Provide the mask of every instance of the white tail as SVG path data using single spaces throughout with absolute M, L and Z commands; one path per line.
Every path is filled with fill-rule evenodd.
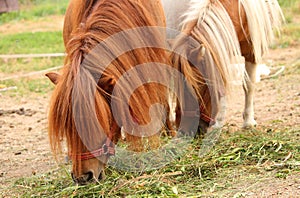
M 255 58 L 255 62 L 257 63 L 261 62 L 262 56 L 268 52 L 269 46 L 273 41 L 275 36 L 274 35 L 274 30 L 279 32 L 281 26 L 284 21 L 284 17 L 281 9 L 277 1 L 278 0 L 239 0 L 245 11 L 246 12 L 250 35 L 253 46 L 253 49 Z

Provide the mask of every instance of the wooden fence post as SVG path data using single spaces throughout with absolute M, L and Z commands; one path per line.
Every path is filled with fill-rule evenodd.
M 4 13 L 8 12 L 15 11 L 19 10 L 19 5 L 18 0 L 0 0 L 0 13 Z

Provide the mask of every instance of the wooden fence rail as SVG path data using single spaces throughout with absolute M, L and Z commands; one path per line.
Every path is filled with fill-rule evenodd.
M 43 57 L 47 58 L 50 57 L 48 58 L 57 57 L 63 57 L 67 55 L 64 53 L 53 53 L 51 54 L 22 54 L 6 55 L 0 55 L 0 58 L 3 59 L 10 59 L 27 58 L 43 58 Z

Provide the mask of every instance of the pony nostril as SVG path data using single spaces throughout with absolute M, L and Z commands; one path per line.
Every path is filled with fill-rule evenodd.
M 94 179 L 94 175 L 93 172 L 90 171 L 86 173 L 85 176 L 87 182 L 88 182 Z
M 101 172 L 98 177 L 99 182 L 100 181 L 104 179 L 103 173 Z
M 72 180 L 75 182 L 77 182 L 76 177 L 75 179 L 74 173 L 71 173 Z
M 94 179 L 94 175 L 93 172 L 90 171 L 88 172 L 83 175 L 79 177 L 77 177 L 73 174 L 75 173 L 71 173 L 71 176 L 73 180 L 76 184 L 83 185 L 87 184 L 87 182 L 89 182 L 93 180 Z

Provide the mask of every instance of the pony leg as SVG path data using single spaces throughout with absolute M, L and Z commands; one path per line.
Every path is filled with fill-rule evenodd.
M 166 124 L 167 129 L 168 133 L 167 134 L 172 137 L 175 137 L 177 134 L 177 129 L 176 124 L 175 122 L 170 120 L 171 119 L 167 119 Z
M 244 85 L 245 99 L 245 107 L 243 115 L 244 121 L 243 128 L 247 128 L 255 126 L 257 124 L 254 118 L 254 97 L 256 78 L 257 64 L 248 62 L 246 62 L 245 67 L 246 65 L 246 69 L 248 76 L 249 77 L 245 80 L 246 85 Z
M 215 124 L 211 127 L 214 129 L 219 129 L 223 127 L 225 119 L 226 113 L 226 96 L 221 96 L 220 99 L 219 103 L 220 103 L 219 107 L 219 111 L 217 115 L 215 120 L 216 120 Z
M 175 93 L 169 92 L 168 97 L 168 108 L 167 106 L 168 111 L 167 113 L 168 117 L 166 121 L 166 123 L 167 129 L 169 133 L 167 134 L 170 135 L 171 137 L 175 137 L 177 133 L 176 116 L 177 116 L 176 112 L 177 106 L 177 101 Z

